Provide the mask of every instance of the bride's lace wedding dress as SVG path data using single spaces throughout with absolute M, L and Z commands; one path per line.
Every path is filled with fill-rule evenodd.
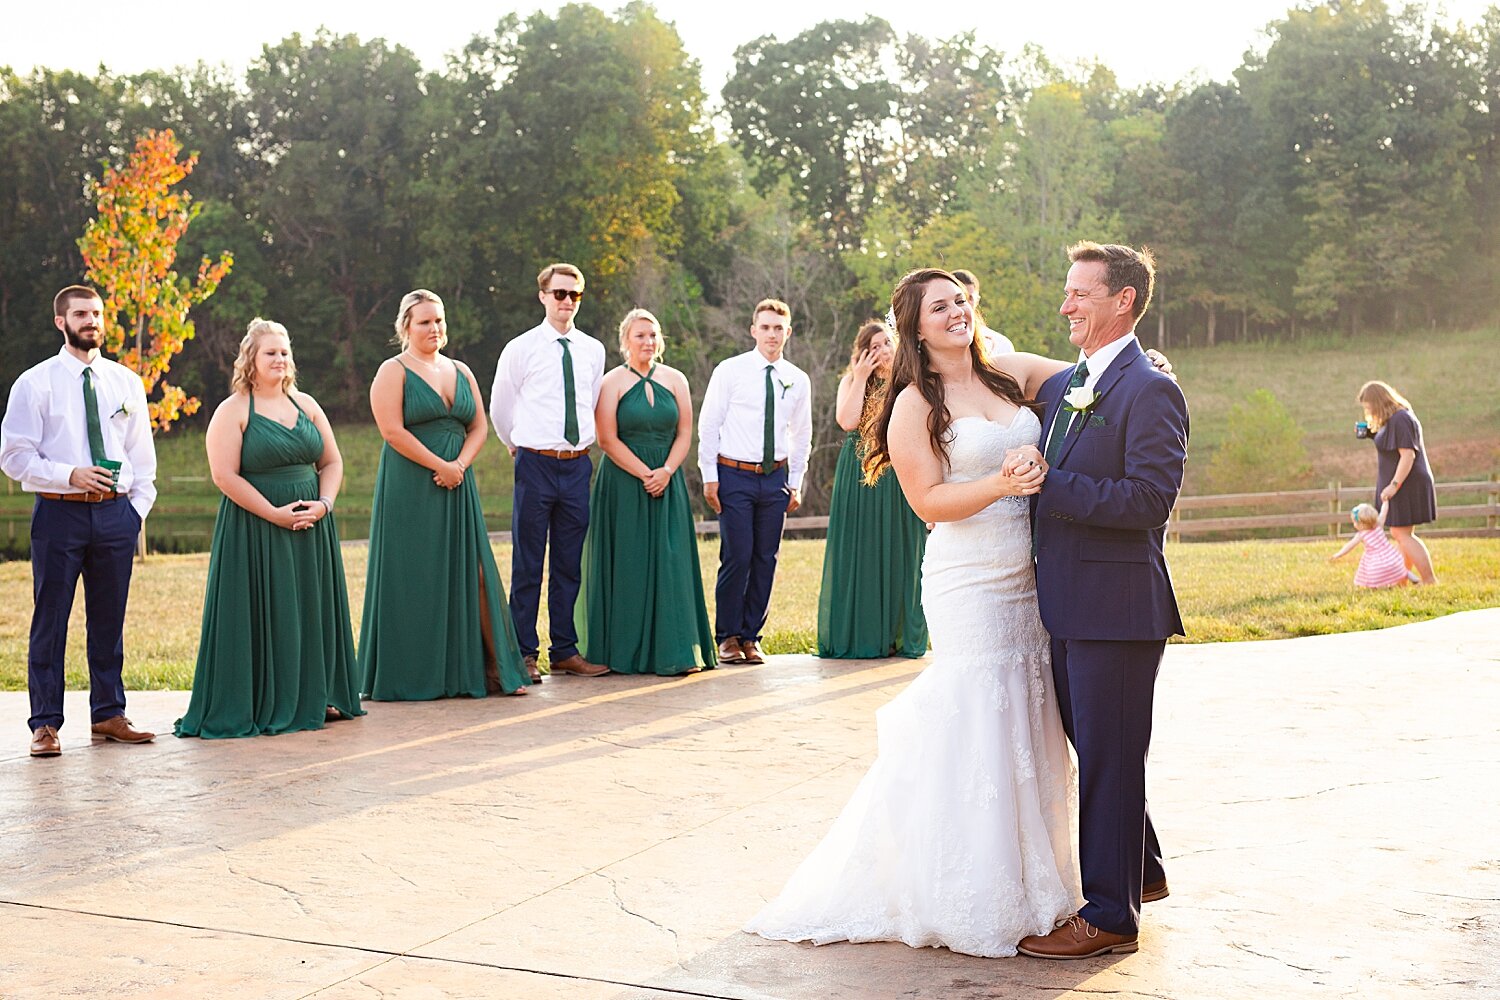
M 933 658 L 912 685 L 877 712 L 878 757 L 826 837 L 745 930 L 773 939 L 796 941 L 899 941 L 988 957 L 1013 956 L 1022 936 L 1046 933 L 1081 904 L 1071 828 L 1072 766 L 1053 691 L 1048 638 L 1037 611 L 1027 503 L 1009 497 L 962 521 L 937 524 L 930 536 L 923 565 L 923 603 L 932 636 Z M 1023 408 L 1008 426 L 970 416 L 953 421 L 949 482 L 973 480 L 998 469 L 1008 448 L 1037 442 L 1040 422 Z

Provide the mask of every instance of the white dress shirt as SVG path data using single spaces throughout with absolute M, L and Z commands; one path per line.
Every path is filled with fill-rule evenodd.
M 1080 361 L 1087 361 L 1088 373 L 1083 387 L 1094 393 L 1100 380 L 1113 362 L 1131 344 L 1138 344 L 1138 337 L 1133 333 L 1096 349 L 1092 356 L 1080 351 Z M 1068 411 L 1063 411 L 1068 413 L 1068 430 L 1079 413 Z
M 1088 375 L 1083 386 L 1091 391 L 1095 391 L 1098 383 L 1115 359 L 1129 346 L 1133 344 L 1138 345 L 1138 337 L 1132 333 L 1096 349 L 1092 355 L 1086 355 L 1080 352 L 1080 359 L 1087 359 Z
M 718 482 L 718 457 L 760 464 L 764 455 L 765 367 L 772 364 L 775 397 L 775 459 L 788 461 L 788 486 L 799 490 L 809 460 L 812 433 L 810 377 L 784 358 L 771 363 L 757 349 L 725 360 L 715 368 L 706 391 L 699 418 L 699 465 L 704 483 Z
M 990 328 L 986 325 L 981 325 L 979 333 L 985 342 L 988 355 L 992 358 L 1000 354 L 1014 353 L 1015 349 L 1013 343 L 1010 338 Z
M 0 468 L 28 492 L 83 493 L 69 481 L 74 468 L 94 466 L 89 443 L 83 392 L 83 370 L 91 369 L 106 457 L 121 462 L 117 485 L 144 520 L 158 495 L 154 483 L 157 465 L 144 388 L 139 376 L 124 366 L 98 355 L 88 366 L 63 347 L 57 355 L 27 370 L 14 383 L 0 430 Z
M 574 327 L 563 336 L 547 321 L 509 342 L 503 349 L 498 362 L 490 400 L 490 416 L 498 436 L 507 446 L 545 450 L 574 451 L 588 448 L 595 440 L 594 411 L 606 365 L 606 350 L 601 342 Z M 560 339 L 567 339 L 572 360 L 579 440 L 570 444 L 564 437 L 565 413 L 565 392 Z

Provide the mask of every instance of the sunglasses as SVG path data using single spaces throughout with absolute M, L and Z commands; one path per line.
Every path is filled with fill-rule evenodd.
M 549 294 L 559 303 L 569 299 L 576 303 L 581 300 L 584 294 L 581 290 L 552 289 L 548 292 L 543 294 Z

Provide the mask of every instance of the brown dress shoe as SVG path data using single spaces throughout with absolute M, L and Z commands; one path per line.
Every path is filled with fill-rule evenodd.
M 601 676 L 610 673 L 609 667 L 601 664 L 593 664 L 583 659 L 580 655 L 575 653 L 572 657 L 551 663 L 551 669 L 553 673 L 563 672 L 580 676 L 591 677 Z
M 149 742 L 155 739 L 155 733 L 135 729 L 129 719 L 122 715 L 92 725 L 91 731 L 95 740 L 105 740 L 133 744 Z
M 1136 935 L 1119 935 L 1094 927 L 1077 913 L 1057 923 L 1056 929 L 1046 935 L 1033 935 L 1022 939 L 1018 946 L 1019 953 L 1032 957 L 1059 960 L 1083 959 L 1113 953 L 1132 953 L 1138 951 L 1138 939 Z
M 718 644 L 718 663 L 723 664 L 741 664 L 745 662 L 745 656 L 739 638 L 731 635 Z
M 1166 878 L 1157 882 L 1143 885 L 1141 903 L 1156 901 L 1165 898 L 1170 895 Z
M 49 726 L 43 726 L 35 730 L 30 745 L 30 755 L 34 757 L 51 757 L 60 755 L 61 749 L 57 729 Z
M 743 662 L 748 665 L 764 664 L 764 659 L 759 649 L 756 641 L 750 641 L 741 641 L 740 646 L 744 658 Z
M 543 676 L 539 669 L 538 662 L 538 658 L 536 654 L 526 654 L 524 657 L 524 663 L 528 673 L 529 679 L 532 684 L 538 684 L 542 682 Z

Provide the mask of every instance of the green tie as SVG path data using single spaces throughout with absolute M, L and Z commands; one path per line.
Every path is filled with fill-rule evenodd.
M 765 379 L 765 407 L 763 437 L 762 473 L 767 476 L 775 470 L 775 403 L 773 374 L 775 366 L 767 364 Z
M 565 417 L 564 424 L 564 438 L 569 444 L 578 445 L 579 437 L 574 373 L 568 339 L 559 337 L 558 342 L 562 348 L 562 362 L 564 386 Z
M 1062 444 L 1073 416 L 1071 412 L 1060 409 L 1056 418 L 1046 445 L 1044 457 L 1049 466 L 1055 462 L 1061 450 Z M 1088 376 L 1087 363 L 1085 359 L 1078 364 L 1069 382 L 1068 391 L 1083 386 Z
M 103 441 L 96 394 L 92 384 L 91 369 L 86 367 L 83 371 L 83 394 L 86 413 L 87 430 L 92 460 L 95 466 L 108 459 Z

